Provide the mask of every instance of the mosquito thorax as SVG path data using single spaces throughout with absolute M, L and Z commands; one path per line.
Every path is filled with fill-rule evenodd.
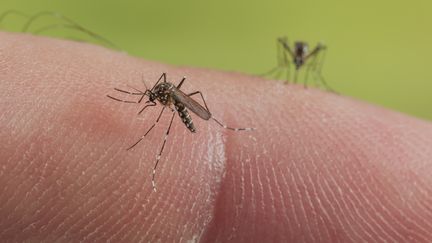
M 174 85 L 168 82 L 162 82 L 155 87 L 152 93 L 153 93 L 155 97 L 161 104 L 166 105 L 170 104 L 171 98 L 170 94 L 172 90 L 174 87 Z

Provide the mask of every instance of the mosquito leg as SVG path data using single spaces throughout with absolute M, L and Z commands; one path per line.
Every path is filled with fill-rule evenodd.
M 14 15 L 25 18 L 29 18 L 30 17 L 26 14 L 22 12 L 15 10 L 10 10 L 3 12 L 0 16 L 0 23 L 1 25 L 3 21 L 6 17 L 10 15 Z
M 286 50 L 282 49 L 282 57 L 283 67 L 286 68 L 286 73 L 285 84 L 288 84 L 291 77 L 290 67 L 290 63 L 287 56 Z M 279 42 L 279 46 L 282 46 L 281 42 L 280 44 Z M 289 55 L 289 52 L 288 53 Z
M 213 120 L 217 122 L 220 126 L 226 129 L 237 131 L 246 130 L 255 130 L 255 128 L 235 128 L 229 127 L 222 123 L 216 119 L 212 117 Z M 209 113 L 211 113 L 206 103 L 202 93 L 200 91 L 196 91 L 189 94 L 188 95 L 189 97 L 198 94 L 200 94 L 202 100 L 206 109 Z
M 180 89 L 186 79 L 186 77 L 183 77 L 183 78 L 177 86 L 177 89 Z
M 152 186 L 154 191 L 156 192 L 156 188 L 155 177 L 157 167 L 164 149 L 173 121 L 174 118 L 176 113 L 173 110 L 173 114 L 168 128 L 166 132 L 162 146 L 159 153 L 156 158 L 156 160 L 152 173 Z
M 147 130 L 145 134 L 138 139 L 135 143 L 126 149 L 127 151 L 133 148 L 134 147 L 143 140 L 146 135 L 156 126 L 160 119 L 166 107 L 164 106 L 161 111 L 157 119 L 153 125 Z
M 163 73 L 162 74 L 158 80 L 154 85 L 151 90 L 153 90 L 159 82 L 163 79 L 163 82 L 166 82 L 166 73 L 165 72 Z
M 147 107 L 156 106 L 156 103 L 151 101 L 148 101 L 145 103 L 149 102 L 151 103 L 147 105 L 142 108 L 138 113 L 139 116 Z
M 311 62 L 311 63 L 307 65 L 307 67 L 305 71 L 304 84 L 304 88 L 307 88 L 307 84 L 309 80 L 309 74 L 311 70 L 311 67 L 312 69 L 313 70 L 312 66 L 313 67 L 314 67 L 314 63 L 316 60 L 315 56 L 314 58 Z
M 59 28 L 67 28 L 77 30 L 91 37 L 95 40 L 99 41 L 112 48 L 117 50 L 121 50 L 117 45 L 105 38 L 87 29 L 70 19 L 65 16 L 61 15 L 60 13 L 47 11 L 43 11 L 36 14 L 30 17 L 29 19 L 23 27 L 22 32 L 27 32 L 32 24 L 39 18 L 46 16 L 51 16 L 61 20 L 65 22 L 64 24 L 56 24 L 44 27 L 32 32 L 36 34 L 52 29 Z
M 188 96 L 190 97 L 191 96 L 198 94 L 200 94 L 202 100 L 207 111 L 210 113 L 209 109 L 205 101 L 203 94 L 199 91 L 194 91 L 196 92 L 193 92 L 187 95 Z
M 295 84 L 297 83 L 298 73 L 299 72 L 297 68 L 294 73 L 294 79 L 293 80 Z
M 276 42 L 277 50 L 277 56 L 276 54 L 277 60 L 277 66 L 266 72 L 261 74 L 258 74 L 258 76 L 267 77 L 273 77 L 272 74 L 276 72 L 281 70 L 278 70 L 284 66 L 284 61 L 282 55 L 282 53 L 285 54 L 282 49 L 282 46 L 280 42 L 278 41 Z
M 291 70 L 290 65 L 287 65 L 286 70 L 286 75 L 285 84 L 289 84 L 290 82 L 291 75 L 290 74 L 290 68 Z
M 251 131 L 256 129 L 254 128 L 237 128 L 229 127 L 226 125 L 217 120 L 216 118 L 212 117 L 213 120 L 218 124 L 225 129 L 236 131 Z
M 319 61 L 316 66 L 316 73 L 319 78 L 321 82 L 328 91 L 332 92 L 337 93 L 334 89 L 329 86 L 326 81 L 322 75 L 322 66 L 323 66 L 326 55 L 326 49 L 323 49 L 322 52 L 322 57 Z
M 268 71 L 264 73 L 258 74 L 258 76 L 265 77 L 269 76 L 269 77 L 273 76 L 271 75 L 280 69 L 280 67 L 278 66 L 276 67 L 275 67 Z
M 277 73 L 274 75 L 274 79 L 276 80 L 280 80 L 280 78 L 283 74 L 284 69 L 282 68 L 280 69 L 279 69 Z

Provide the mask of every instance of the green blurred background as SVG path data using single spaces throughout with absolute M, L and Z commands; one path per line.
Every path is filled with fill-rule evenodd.
M 0 10 L 5 11 L 13 9 L 31 14 L 47 10 L 59 12 L 114 42 L 130 54 L 167 63 L 236 71 L 253 74 L 265 72 L 276 64 L 276 52 L 275 39 L 280 36 L 288 36 L 290 40 L 304 40 L 314 45 L 321 40 L 329 47 L 323 70 L 327 82 L 340 93 L 368 101 L 423 118 L 432 120 L 432 70 L 431 62 L 432 54 L 432 1 L 421 0 L 405 1 L 376 0 L 348 1 L 331 0 L 327 1 L 310 0 L 294 1 L 271 0 L 263 1 L 238 1 L 226 0 L 212 1 L 184 0 L 180 1 L 84 0 L 65 1 L 57 0 L 1 0 Z M 19 18 L 9 17 L 3 23 L 3 29 L 18 30 Z

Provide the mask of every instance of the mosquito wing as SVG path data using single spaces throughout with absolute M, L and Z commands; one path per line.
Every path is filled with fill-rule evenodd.
M 182 103 L 187 108 L 201 118 L 205 120 L 209 120 L 211 117 L 211 113 L 195 100 L 188 96 L 180 90 L 178 89 L 173 89 L 175 90 L 171 93 L 175 101 Z

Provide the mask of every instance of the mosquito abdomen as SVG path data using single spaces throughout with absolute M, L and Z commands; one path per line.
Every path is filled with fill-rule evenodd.
M 174 104 L 175 108 L 186 127 L 192 132 L 196 132 L 196 130 L 191 117 L 188 111 L 184 105 L 182 103 L 178 102 Z

